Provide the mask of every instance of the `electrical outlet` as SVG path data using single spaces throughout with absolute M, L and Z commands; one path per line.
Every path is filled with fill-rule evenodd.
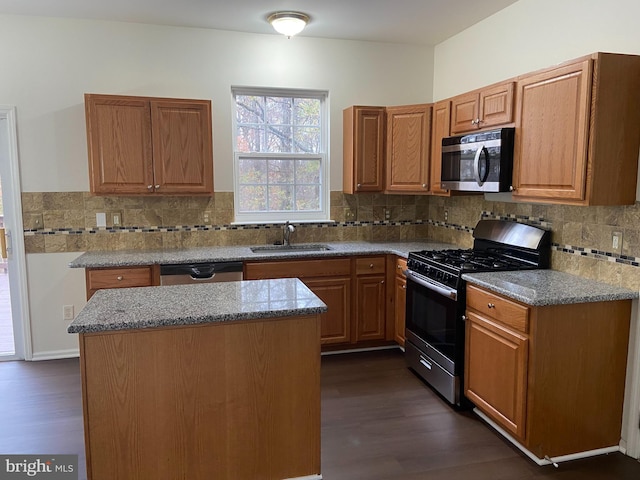
M 63 308 L 63 320 L 66 321 L 72 321 L 74 318 L 74 306 L 72 305 L 64 305 Z
M 444 210 L 444 221 L 447 222 L 448 222 L 449 216 L 449 214 L 448 210 Z
M 385 220 L 390 220 L 391 216 L 391 210 L 389 208 L 385 208 L 384 210 L 384 214 Z
M 622 249 L 623 237 L 623 232 L 616 231 L 612 233 L 612 248 L 615 254 L 616 253 L 621 253 Z
M 122 213 L 118 211 L 119 212 L 112 212 L 111 215 L 112 225 L 115 226 L 121 226 L 122 224 Z
M 41 229 L 44 228 L 43 218 L 43 214 L 30 214 L 29 219 L 29 224 L 28 228 L 31 230 Z
M 211 224 L 211 212 L 209 211 L 205 211 L 203 214 L 203 220 L 204 224 L 208 225 Z
M 96 226 L 99 227 L 106 227 L 106 213 L 102 212 L 98 212 L 100 213 L 96 213 Z

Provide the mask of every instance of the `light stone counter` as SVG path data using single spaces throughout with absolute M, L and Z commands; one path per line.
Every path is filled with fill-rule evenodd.
M 326 305 L 299 280 L 293 279 L 262 280 L 185 285 L 111 289 L 101 290 L 95 293 L 68 328 L 68 333 L 84 333 L 197 324 L 320 314 L 327 311 Z
M 552 270 L 532 270 L 526 271 L 476 273 L 463 274 L 462 278 L 468 282 L 532 306 L 584 303 L 633 299 L 639 298 L 639 292 L 613 286 L 600 282 L 569 274 Z
M 327 257 L 361 255 L 395 254 L 406 258 L 411 251 L 430 250 L 437 250 L 460 247 L 450 244 L 425 241 L 407 242 L 324 242 L 323 245 L 327 245 L 332 249 L 327 251 L 301 251 L 267 252 L 253 253 L 250 246 L 218 246 L 165 250 L 152 250 L 89 252 L 82 254 L 68 265 L 72 268 L 89 268 L 130 266 L 164 264 L 173 264 L 207 262 L 267 260 L 318 257 Z

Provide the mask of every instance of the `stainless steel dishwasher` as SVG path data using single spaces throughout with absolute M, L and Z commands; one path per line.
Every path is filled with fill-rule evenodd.
M 178 264 L 164 264 L 160 266 L 160 285 L 176 285 L 221 282 L 239 281 L 243 279 L 243 266 L 242 262 L 204 262 L 202 263 Z

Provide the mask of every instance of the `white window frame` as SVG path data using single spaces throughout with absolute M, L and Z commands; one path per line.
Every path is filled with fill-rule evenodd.
M 276 223 L 288 221 L 295 222 L 324 222 L 329 221 L 329 137 L 328 104 L 329 96 L 327 91 L 274 88 L 264 88 L 233 86 L 232 91 L 232 123 L 234 163 L 233 167 L 234 179 L 234 215 L 236 224 L 271 223 Z M 282 153 L 248 153 L 236 151 L 237 139 L 236 95 L 245 95 L 281 97 L 313 98 L 320 100 L 321 126 L 320 152 L 316 154 Z M 321 161 L 320 209 L 316 211 L 300 212 L 239 212 L 239 160 L 251 158 L 285 158 L 316 159 Z

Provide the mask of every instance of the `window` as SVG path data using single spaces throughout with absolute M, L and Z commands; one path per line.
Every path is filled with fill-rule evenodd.
M 326 92 L 264 89 L 233 88 L 235 110 L 234 127 L 235 220 L 239 222 L 296 221 L 320 221 L 328 219 L 328 185 Z

